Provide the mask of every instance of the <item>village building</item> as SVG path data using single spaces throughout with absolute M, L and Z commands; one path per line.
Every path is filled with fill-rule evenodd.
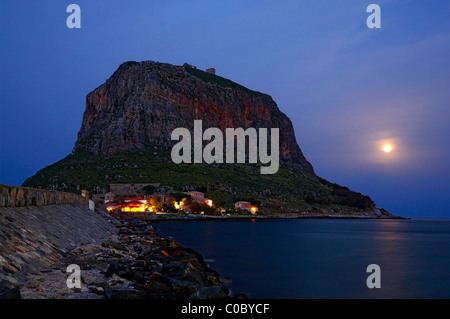
M 110 212 L 117 210 L 124 212 L 147 212 L 162 213 L 161 210 L 163 204 L 171 206 L 177 210 L 182 210 L 185 212 L 190 212 L 192 207 L 190 206 L 194 203 L 206 204 L 211 207 L 213 207 L 213 201 L 205 196 L 204 192 L 194 191 L 186 192 L 183 194 L 190 195 L 182 200 L 175 201 L 171 194 L 154 193 L 145 195 L 139 192 L 147 185 L 159 186 L 161 184 L 151 183 L 153 184 L 148 183 L 144 184 L 110 184 L 111 191 L 103 195 L 105 207 Z M 163 207 L 163 211 L 168 209 L 167 207 Z M 136 197 L 131 197 L 133 193 Z
M 197 202 L 198 203 L 206 204 L 211 207 L 213 207 L 213 202 L 210 198 L 205 198 L 204 193 L 196 191 L 191 191 L 189 192 L 185 192 L 185 194 L 189 195 L 191 198 L 191 202 L 193 203 Z M 182 209 L 185 213 L 190 213 L 192 208 L 191 205 L 181 206 L 181 201 L 180 203 L 176 203 L 178 207 Z
M 238 209 L 246 210 L 253 214 L 256 214 L 257 210 L 258 212 L 258 207 L 251 205 L 251 203 L 247 201 L 239 201 L 235 203 L 235 208 Z
M 153 198 L 158 198 L 160 202 L 165 202 L 168 197 L 169 199 L 170 195 L 161 193 L 154 193 L 150 195 L 144 195 L 144 198 L 147 200 L 149 200 Z
M 131 197 L 127 198 L 123 198 L 116 201 L 114 201 L 108 202 L 107 209 L 109 211 L 114 210 L 119 207 L 122 212 L 149 212 L 153 211 L 151 206 L 149 206 L 147 200 L 143 198 L 139 197 Z
M 204 203 L 208 204 L 211 208 L 213 206 L 213 202 L 211 199 L 207 198 L 204 197 L 204 193 L 196 191 L 192 191 L 190 192 L 185 193 L 189 195 L 190 195 L 192 199 L 192 201 L 197 202 Z
M 147 205 L 147 201 L 143 198 L 136 197 L 134 198 L 123 198 L 119 204 L 116 206 L 120 207 L 122 212 L 140 212 L 151 211 L 149 206 Z
M 104 198 L 104 202 L 105 204 L 111 202 L 113 202 L 115 198 L 115 197 L 114 193 L 110 192 L 109 192 L 105 194 Z

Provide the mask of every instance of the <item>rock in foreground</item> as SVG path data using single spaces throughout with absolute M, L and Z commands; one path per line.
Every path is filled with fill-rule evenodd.
M 191 249 L 182 247 L 172 239 L 158 236 L 149 222 L 136 219 L 122 221 L 122 225 L 118 227 L 120 234 L 100 244 L 91 244 L 80 246 L 73 250 L 56 266 L 38 274 L 29 277 L 29 282 L 20 289 L 22 298 L 85 299 L 217 299 L 229 298 L 229 291 L 226 287 L 229 281 L 208 267 L 203 260 L 202 256 Z M 67 288 L 66 281 L 69 276 L 65 271 L 69 264 L 78 264 L 81 269 L 81 288 Z

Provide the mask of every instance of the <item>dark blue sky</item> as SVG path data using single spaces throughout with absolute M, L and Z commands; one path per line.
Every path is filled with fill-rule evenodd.
M 81 123 L 86 95 L 105 81 L 123 61 L 152 60 L 180 65 L 187 62 L 203 69 L 215 67 L 218 74 L 258 91 L 270 94 L 283 112 L 291 118 L 301 148 L 319 176 L 371 196 L 378 205 L 396 214 L 413 217 L 450 217 L 449 183 L 450 128 L 450 2 L 446 0 L 347 1 L 113 1 L 19 1 L 1 0 L 1 60 L 0 183 L 18 185 L 38 170 L 61 159 L 71 152 Z M 366 7 L 371 3 L 380 4 L 382 14 L 382 29 L 368 29 L 366 25 Z M 68 29 L 66 25 L 66 6 L 74 2 L 81 6 L 82 29 Z M 380 146 L 387 142 L 395 146 L 390 153 L 381 152 Z

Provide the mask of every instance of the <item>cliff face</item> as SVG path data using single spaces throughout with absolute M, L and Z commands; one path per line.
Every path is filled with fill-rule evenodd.
M 216 127 L 225 132 L 225 128 L 279 128 L 280 136 L 280 161 L 298 171 L 304 170 L 313 173 L 312 165 L 305 159 L 297 143 L 292 124 L 289 118 L 279 110 L 276 104 L 270 96 L 249 90 L 231 81 L 186 66 L 177 66 L 149 61 L 123 63 L 105 83 L 87 95 L 86 106 L 80 130 L 72 154 L 84 149 L 97 155 L 139 150 L 150 150 L 155 146 L 165 149 L 171 148 L 174 142 L 170 138 L 172 130 L 178 127 L 184 127 L 193 130 L 194 119 L 203 119 L 203 128 Z
M 224 78 L 198 70 L 187 65 L 181 66 L 146 61 L 123 63 L 106 82 L 87 95 L 82 124 L 72 154 L 57 162 L 42 169 L 24 182 L 24 186 L 79 193 L 83 189 L 96 193 L 107 193 L 110 183 L 160 183 L 168 192 L 205 189 L 208 195 L 219 207 L 234 208 L 234 202 L 239 199 L 253 200 L 260 203 L 261 211 L 270 212 L 293 212 L 316 211 L 336 213 L 362 212 L 373 211 L 376 206 L 370 198 L 316 176 L 311 165 L 304 157 L 296 141 L 292 124 L 288 117 L 280 111 L 271 96 L 251 90 Z M 175 164 L 170 159 L 170 150 L 176 142 L 171 140 L 171 132 L 176 128 L 183 127 L 191 130 L 192 135 L 195 119 L 203 120 L 203 130 L 209 127 L 216 127 L 224 131 L 228 128 L 279 128 L 280 168 L 276 174 L 262 175 L 257 164 Z

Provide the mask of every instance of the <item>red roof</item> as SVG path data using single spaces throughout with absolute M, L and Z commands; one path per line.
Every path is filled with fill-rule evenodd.
M 132 200 L 131 200 L 127 202 L 117 202 L 116 200 L 115 204 L 118 206 L 139 206 L 143 205 L 143 203 L 136 199 Z

